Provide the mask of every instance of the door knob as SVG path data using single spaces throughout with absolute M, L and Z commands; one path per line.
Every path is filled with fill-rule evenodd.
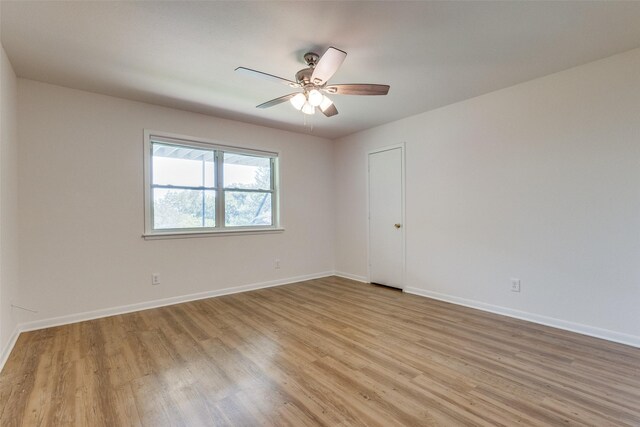
M 395 226 L 394 227 L 397 229 L 401 228 L 401 224 L 397 223 L 393 225 Z

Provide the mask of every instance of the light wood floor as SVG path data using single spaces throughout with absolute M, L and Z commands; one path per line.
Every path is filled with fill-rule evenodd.
M 608 342 L 340 278 L 327 278 L 123 315 L 22 334 L 0 377 L 0 426 L 29 425 L 82 426 L 245 425 L 385 425 L 582 425 L 640 425 L 640 350 Z

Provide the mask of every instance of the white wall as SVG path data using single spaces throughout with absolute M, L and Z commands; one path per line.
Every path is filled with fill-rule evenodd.
M 20 139 L 19 165 L 20 187 L 20 303 L 39 312 L 28 319 L 32 321 L 177 296 L 332 271 L 334 249 L 332 191 L 333 187 L 332 142 L 318 137 L 282 131 L 20 79 L 18 83 L 18 119 Z M 281 152 L 281 215 L 285 233 L 247 236 L 222 236 L 173 240 L 143 241 L 143 132 L 145 128 L 217 140 L 227 144 L 266 149 Z M 160 273 L 162 284 L 151 286 L 151 273 Z M 275 257 L 281 260 L 281 270 L 274 269 Z
M 334 156 L 336 171 L 336 271 L 366 277 L 366 152 L 373 148 L 406 141 L 406 182 L 407 284 L 413 291 L 508 313 L 640 345 L 640 48 L 619 55 L 385 125 L 337 140 Z M 522 293 L 512 293 L 509 289 L 511 276 L 522 279 Z
M 640 50 L 636 50 L 346 137 L 333 143 L 327 140 L 18 79 L 20 290 L 14 302 L 39 311 L 24 318 L 26 322 L 224 288 L 327 272 L 336 270 L 355 276 L 366 277 L 366 152 L 374 147 L 407 142 L 407 285 L 414 291 L 544 321 L 629 342 L 640 343 L 640 140 Z M 282 151 L 283 234 L 148 241 L 139 238 L 143 230 L 142 141 L 144 128 L 216 139 L 226 143 Z M 522 294 L 509 292 L 509 277 L 522 278 Z M 153 288 L 150 283 L 151 272 L 162 274 L 162 285 Z M 282 259 L 282 270 L 274 270 L 274 258 Z M 8 313 L 2 298 L 2 320 Z
M 3 48 L 1 48 L 0 69 L 0 205 L 0 353 L 6 349 L 16 327 L 17 319 L 11 308 L 11 304 L 16 295 L 18 284 L 18 173 L 17 169 L 18 149 L 17 120 L 16 116 L 17 108 L 17 78 Z M 0 354 L 0 366 L 4 355 Z

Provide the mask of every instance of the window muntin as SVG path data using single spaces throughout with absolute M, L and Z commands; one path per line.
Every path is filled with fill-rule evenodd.
M 265 229 L 276 229 L 276 178 L 277 154 L 210 144 L 197 141 L 175 140 L 149 135 L 147 141 L 147 199 L 147 234 L 206 232 Z

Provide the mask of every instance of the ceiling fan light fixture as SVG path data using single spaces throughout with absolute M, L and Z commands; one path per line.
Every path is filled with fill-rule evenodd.
M 301 110 L 305 104 L 306 102 L 306 98 L 304 94 L 302 93 L 298 93 L 298 94 L 291 98 L 290 101 L 293 107 L 297 109 L 297 110 Z
M 324 97 L 321 92 L 316 89 L 312 89 L 308 94 L 308 101 L 311 105 L 315 107 L 319 106 L 322 102 Z
M 290 93 L 260 104 L 255 107 L 263 110 L 289 101 L 294 108 L 306 115 L 314 115 L 317 108 L 325 117 L 333 117 L 339 113 L 331 99 L 323 94 L 352 95 L 387 95 L 390 89 L 389 85 L 363 83 L 359 84 L 334 84 L 328 85 L 328 81 L 332 78 L 347 56 L 347 53 L 334 47 L 329 47 L 322 56 L 309 51 L 303 56 L 308 67 L 298 71 L 295 75 L 295 81 L 244 67 L 237 67 L 234 71 L 247 75 L 286 85 L 292 88 L 299 88 L 300 92 Z
M 319 105 L 320 108 L 323 112 L 327 110 L 333 103 L 329 98 L 323 95 L 323 97 L 321 102 Z
M 304 114 L 311 115 L 315 114 L 315 107 L 308 102 L 305 102 L 302 108 L 302 111 Z

